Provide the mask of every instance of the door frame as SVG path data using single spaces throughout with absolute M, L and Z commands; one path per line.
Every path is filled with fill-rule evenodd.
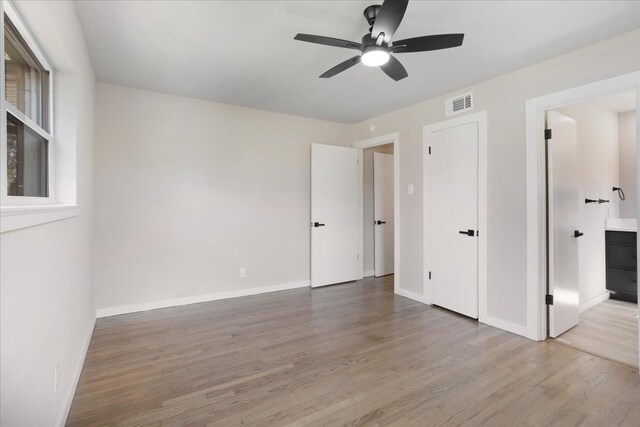
M 429 228 L 429 219 L 427 213 L 429 209 L 429 180 L 428 167 L 430 160 L 428 148 L 431 143 L 431 134 L 438 131 L 472 123 L 478 123 L 478 228 L 480 232 L 478 236 L 478 321 L 506 329 L 501 324 L 501 320 L 487 316 L 487 239 L 488 233 L 487 222 L 487 111 L 483 111 L 423 126 L 423 296 L 423 303 L 432 304 L 430 280 L 428 276 L 428 267 L 430 263 L 429 252 L 427 242 L 427 236 Z
M 352 144 L 352 147 L 360 150 L 360 160 L 359 199 L 360 219 L 359 230 L 360 252 L 361 255 L 359 260 L 363 278 L 364 276 L 364 266 L 363 262 L 364 252 L 364 236 L 363 231 L 364 205 L 363 201 L 364 185 L 364 172 L 362 162 L 363 157 L 362 152 L 364 149 L 393 143 L 394 169 L 394 293 L 398 293 L 400 286 L 400 191 L 400 137 L 399 132 L 395 132 L 367 139 L 358 141 Z
M 640 98 L 640 71 L 637 71 L 531 99 L 526 101 L 526 174 L 527 208 L 526 248 L 527 256 L 527 325 L 523 327 L 522 335 L 537 341 L 541 341 L 547 339 L 547 322 L 545 296 L 547 289 L 547 225 L 546 216 L 547 204 L 545 168 L 546 164 L 544 145 L 545 113 L 549 110 L 572 104 L 613 94 L 635 90 L 637 102 Z M 637 140 L 640 140 L 640 109 L 637 109 Z M 638 187 L 638 204 L 637 208 L 640 213 L 640 187 Z M 640 150 L 637 150 L 636 164 L 640 164 Z M 640 167 L 635 181 L 640 182 Z

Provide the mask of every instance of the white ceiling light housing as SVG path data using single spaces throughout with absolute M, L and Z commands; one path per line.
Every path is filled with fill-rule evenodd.
M 388 62 L 390 55 L 386 50 L 382 48 L 373 47 L 366 50 L 361 56 L 361 61 L 364 65 L 373 67 L 374 66 L 379 66 L 383 65 Z

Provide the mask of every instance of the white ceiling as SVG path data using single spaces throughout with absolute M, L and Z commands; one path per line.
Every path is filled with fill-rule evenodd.
M 321 73 L 354 55 L 355 51 L 293 41 L 294 34 L 301 32 L 359 41 L 369 28 L 361 12 L 376 1 L 323 1 L 79 1 L 76 6 L 99 81 L 154 91 L 279 112 L 350 123 L 357 122 L 498 76 L 640 27 L 640 1 L 559 1 L 551 2 L 499 1 L 445 2 L 411 1 L 395 39 L 440 33 L 465 32 L 463 47 L 443 51 L 397 55 L 408 71 L 409 77 L 399 82 L 392 81 L 381 70 L 358 65 L 331 79 L 318 79 Z

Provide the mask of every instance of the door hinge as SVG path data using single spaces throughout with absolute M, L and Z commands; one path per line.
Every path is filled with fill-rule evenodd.
M 550 129 L 545 129 L 545 140 L 549 140 L 552 139 L 552 130 Z
M 545 297 L 545 304 L 548 305 L 553 305 L 554 303 L 553 299 L 553 295 L 547 294 Z
M 431 146 L 429 146 L 428 149 L 428 154 L 431 155 Z
M 431 280 L 431 271 L 429 271 L 428 274 L 428 279 Z

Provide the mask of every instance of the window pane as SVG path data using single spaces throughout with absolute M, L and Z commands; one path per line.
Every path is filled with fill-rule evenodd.
M 7 114 L 7 179 L 8 183 L 7 194 L 13 196 L 48 197 L 48 141 L 10 114 Z
M 5 99 L 45 130 L 49 132 L 48 113 L 48 92 L 49 74 L 42 66 L 5 14 L 5 32 L 4 36 L 5 50 L 4 54 L 5 62 Z

